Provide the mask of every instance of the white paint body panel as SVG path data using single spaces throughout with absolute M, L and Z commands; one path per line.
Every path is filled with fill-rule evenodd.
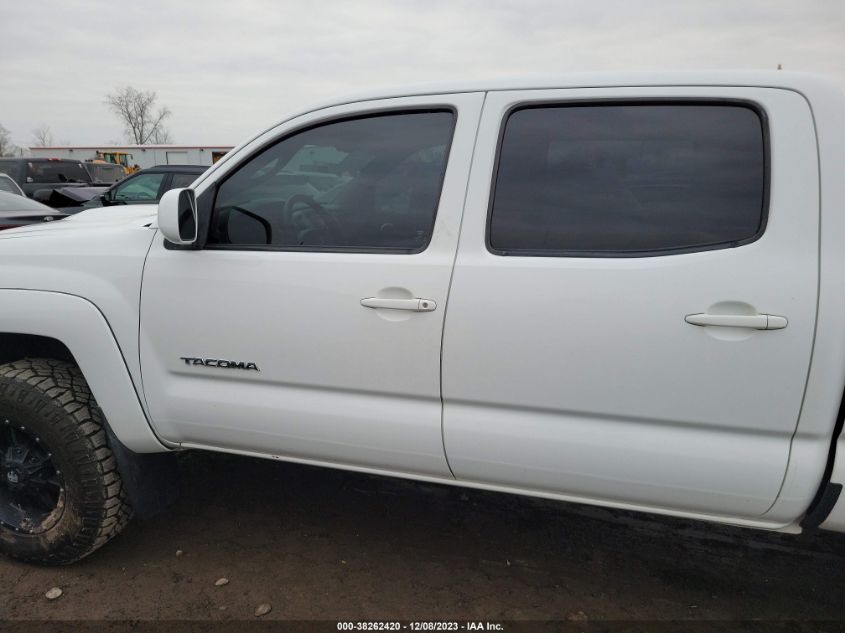
M 821 200 L 820 209 L 821 222 L 820 227 L 819 296 L 815 339 L 809 376 L 798 426 L 792 444 L 788 469 L 778 499 L 766 515 L 770 519 L 784 522 L 802 516 L 819 487 L 824 474 L 845 383 L 845 260 L 845 181 L 842 174 L 845 163 L 845 127 L 842 123 L 845 110 L 845 95 L 839 87 L 828 83 L 807 81 L 802 77 L 794 87 L 808 99 L 813 112 L 819 159 Z M 845 498 L 841 498 L 834 512 L 843 512 Z M 837 460 L 845 460 L 845 454 L 838 452 Z M 845 484 L 845 477 L 831 481 Z
M 155 232 L 148 227 L 156 207 L 138 205 L 134 207 L 114 207 L 83 212 L 69 219 L 0 232 L 0 332 L 41 335 L 58 339 L 66 345 L 80 366 L 118 438 L 135 452 L 153 452 L 166 450 L 150 429 L 139 397 L 141 386 L 137 339 L 139 300 L 144 258 Z
M 498 92 L 488 95 L 479 134 L 445 327 L 443 367 L 444 433 L 447 456 L 456 478 L 558 492 L 580 497 L 750 518 L 764 514 L 776 499 L 785 472 L 805 386 L 815 322 L 818 254 L 818 175 L 812 116 L 804 97 L 792 91 L 719 88 L 614 89 Z M 764 235 L 756 242 L 736 248 L 641 258 L 579 258 L 500 256 L 489 253 L 483 240 L 499 129 L 507 110 L 518 104 L 615 98 L 712 98 L 753 100 L 769 114 L 772 152 L 772 181 L 769 219 Z M 685 316 L 727 301 L 748 303 L 758 312 L 788 316 L 789 327 L 776 331 L 698 327 L 685 323 Z
M 235 148 L 196 181 L 199 196 L 254 151 L 299 125 L 399 104 L 455 104 L 460 115 L 432 245 L 418 256 L 168 251 L 149 225 L 156 209 L 140 207 L 88 211 L 68 221 L 0 232 L 0 332 L 22 330 L 62 339 L 79 360 L 118 435 L 133 451 L 164 450 L 143 417 L 149 417 L 159 434 L 183 446 L 217 450 L 794 532 L 822 480 L 845 379 L 845 128 L 842 90 L 817 78 L 783 72 L 581 74 L 408 88 L 337 100 L 286 119 Z M 509 101 L 540 96 L 540 90 L 555 98 L 641 96 L 725 96 L 756 100 L 767 110 L 772 127 L 772 206 L 767 233 L 757 242 L 737 249 L 633 260 L 496 258 L 483 247 L 484 223 L 499 117 Z M 789 318 L 786 329 L 717 336 L 682 320 L 720 300 L 745 301 L 761 312 Z M 358 302 L 386 287 L 399 287 L 438 303 L 433 313 L 402 312 L 397 321 Z M 177 357 L 212 354 L 259 362 L 260 375 L 230 379 L 205 367 L 188 373 Z M 843 500 L 823 526 L 845 530 Z M 845 484 L 845 459 L 840 449 L 832 481 Z
M 154 241 L 146 267 L 141 305 L 155 307 L 141 312 L 141 356 L 148 402 L 157 431 L 169 441 L 207 444 L 237 450 L 260 450 L 290 457 L 316 459 L 431 475 L 449 475 L 441 435 L 440 354 L 444 309 L 415 312 L 365 308 L 360 300 L 376 296 L 423 297 L 445 307 L 456 249 L 467 179 L 483 95 L 479 93 L 429 98 L 396 99 L 324 110 L 295 120 L 274 132 L 274 136 L 361 110 L 380 111 L 432 105 L 456 107 L 457 120 L 432 240 L 425 252 L 413 255 L 349 253 L 239 251 L 207 250 L 191 252 L 165 249 L 161 236 Z M 179 357 L 210 357 L 256 362 L 261 372 L 222 372 L 218 369 L 186 365 Z

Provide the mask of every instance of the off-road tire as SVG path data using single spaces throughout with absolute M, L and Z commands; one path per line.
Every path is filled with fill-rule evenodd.
M 51 453 L 55 468 L 60 470 L 63 486 L 58 506 L 51 520 L 51 525 L 39 533 L 31 534 L 22 529 L 0 523 L 0 552 L 28 562 L 56 565 L 73 563 L 92 553 L 115 536 L 126 526 L 132 514 L 112 450 L 108 446 L 103 417 L 84 378 L 78 368 L 69 363 L 50 359 L 27 359 L 0 365 L 0 426 L 8 419 L 37 435 Z

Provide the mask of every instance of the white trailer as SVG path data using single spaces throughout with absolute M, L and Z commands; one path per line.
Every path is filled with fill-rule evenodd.
M 129 165 L 137 165 L 142 169 L 159 165 L 203 165 L 210 166 L 226 153 L 231 150 L 233 146 L 195 146 L 173 145 L 143 145 L 105 146 L 65 146 L 29 147 L 29 156 L 41 158 L 68 158 L 83 161 L 97 159 L 97 152 L 128 152 L 131 156 Z

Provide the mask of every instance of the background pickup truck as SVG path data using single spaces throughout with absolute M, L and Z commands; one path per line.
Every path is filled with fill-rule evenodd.
M 90 210 L 58 223 L 3 231 L 0 242 L 0 549 L 25 560 L 62 564 L 80 559 L 113 537 L 133 514 L 154 511 L 168 487 L 171 452 L 188 449 L 214 450 L 792 532 L 819 526 L 845 531 L 845 449 L 840 446 L 845 365 L 845 124 L 845 97 L 839 88 L 814 77 L 779 73 L 589 75 L 413 89 L 345 99 L 288 118 L 236 148 L 186 189 L 171 189 L 156 206 Z
M 91 175 L 82 162 L 76 160 L 53 158 L 33 158 L 0 158 L 0 172 L 9 176 L 19 185 L 27 197 L 33 198 L 43 203 L 49 203 L 53 190 L 67 188 L 90 188 L 94 187 L 98 190 L 105 190 L 105 185 L 98 187 Z

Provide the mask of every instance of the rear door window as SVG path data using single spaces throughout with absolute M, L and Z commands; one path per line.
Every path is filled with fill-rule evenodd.
M 500 255 L 633 256 L 728 247 L 746 243 L 761 235 L 765 225 L 767 196 L 766 132 L 763 118 L 754 107 L 743 104 L 680 103 L 556 105 L 518 109 L 508 116 L 503 133 L 488 227 L 488 247 Z

